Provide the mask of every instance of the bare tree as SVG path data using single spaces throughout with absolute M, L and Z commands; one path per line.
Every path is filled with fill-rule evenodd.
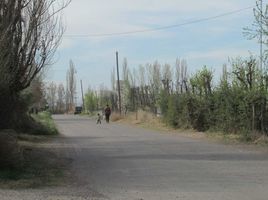
M 57 92 L 57 112 L 62 113 L 65 111 L 65 100 L 64 102 L 65 96 L 65 89 L 62 83 L 58 85 Z
M 1 52 L 0 56 L 1 64 L 1 72 L 5 80 L 7 80 L 10 87 L 15 91 L 20 91 L 28 87 L 34 78 L 43 68 L 51 63 L 51 60 L 60 42 L 64 30 L 60 19 L 57 15 L 58 12 L 68 4 L 64 4 L 59 6 L 56 0 L 37 0 L 39 1 L 31 0 L 26 1 L 20 0 L 12 0 L 14 1 L 3 0 L 0 4 L 0 44 Z
M 45 107 L 45 87 L 42 80 L 42 77 L 38 76 L 31 82 L 31 84 L 29 88 L 30 91 L 32 96 L 32 105 L 30 105 L 34 107 L 39 110 Z
M 129 82 L 129 72 L 127 60 L 128 59 L 124 58 L 122 66 L 123 78 L 123 79 L 125 82 Z
M 49 108 L 49 110 L 53 112 L 54 114 L 56 110 L 57 94 L 56 96 L 57 92 L 57 85 L 53 82 L 52 82 L 48 85 L 47 89 L 46 96 L 48 102 Z
M 179 92 L 181 84 L 182 84 L 181 77 L 181 60 L 177 58 L 176 60 L 175 69 L 175 80 L 176 92 Z
M 267 4 L 264 8 L 263 5 L 263 1 L 261 0 L 256 0 L 255 2 L 256 6 L 253 10 L 254 17 L 254 21 L 250 27 L 245 27 L 244 30 L 244 34 L 249 40 L 256 39 L 260 45 L 260 53 L 259 66 L 261 70 L 267 74 L 267 64 L 268 52 L 267 48 L 268 42 L 268 6 Z M 267 47 L 264 50 L 263 52 L 263 47 Z
M 161 78 L 168 80 L 166 79 L 171 80 L 172 80 L 172 69 L 170 65 L 169 64 L 165 64 L 163 68 L 163 77 Z
M 164 87 L 165 90 L 169 93 L 170 93 L 171 86 L 172 80 L 172 69 L 170 65 L 169 64 L 165 64 L 163 68 L 162 76 L 162 80 Z
M 186 60 L 177 58 L 176 60 L 175 69 L 175 82 L 176 92 L 184 93 L 182 92 L 187 91 L 188 91 L 187 80 L 187 64 Z
M 42 69 L 51 64 L 52 58 L 60 42 L 64 30 L 58 13 L 67 6 L 70 0 L 63 1 L 49 0 L 0 0 L 0 7 L 0 74 L 1 78 L 0 83 L 0 109 L 1 111 L 0 118 L 5 120 L 1 120 L 0 128 L 8 127 L 15 119 L 17 115 L 15 111 L 20 105 L 17 105 L 19 92 L 28 87 L 36 76 Z
M 154 64 L 148 64 L 147 67 L 147 71 L 150 90 L 149 95 L 150 93 L 150 106 L 154 113 L 158 112 L 157 111 L 157 101 L 159 98 L 160 91 L 161 85 L 161 65 L 156 61 L 155 60 Z
M 138 75 L 139 81 L 139 86 L 143 87 L 144 85 L 145 87 L 145 78 L 146 80 L 145 73 L 145 67 L 142 65 L 140 65 L 139 68 L 139 77 Z
M 72 60 L 70 60 L 69 66 L 69 70 L 67 71 L 66 80 L 67 85 L 66 88 L 67 91 L 66 92 L 67 98 L 66 96 L 67 102 L 67 111 L 72 111 L 74 108 L 75 97 L 76 89 L 76 83 L 75 72 L 76 74 L 75 66 Z
M 177 59 L 176 62 L 176 88 L 178 92 L 180 88 L 180 92 L 183 93 L 183 92 L 188 90 L 187 81 L 187 64 L 186 60 L 182 59 L 182 60 Z
M 111 74 L 111 86 L 113 91 L 117 90 L 116 89 L 116 77 L 115 68 L 113 68 Z

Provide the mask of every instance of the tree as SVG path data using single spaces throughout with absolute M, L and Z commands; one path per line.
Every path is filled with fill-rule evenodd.
M 249 60 L 243 60 L 239 59 L 233 60 L 233 72 L 234 78 L 233 82 L 236 87 L 240 88 L 241 91 L 244 91 L 245 95 L 244 95 L 247 100 L 248 105 L 245 106 L 245 112 L 247 116 L 246 117 L 250 116 L 251 120 L 251 129 L 254 131 L 256 128 L 256 123 L 259 124 L 259 128 L 261 128 L 264 132 L 264 115 L 266 108 L 266 100 L 267 102 L 266 95 L 267 91 L 264 89 L 262 81 L 262 72 L 258 69 L 257 65 L 257 61 L 251 56 Z M 248 113 L 250 109 L 251 114 Z M 250 105 L 251 109 L 249 107 Z
M 260 67 L 261 69 L 263 64 L 268 64 L 266 63 L 268 56 L 268 52 L 266 49 L 264 52 L 265 56 L 261 55 L 263 54 L 262 50 L 263 46 L 263 44 L 267 46 L 268 44 L 268 5 L 265 6 L 265 10 L 263 10 L 263 1 L 261 0 L 256 0 L 256 5 L 254 9 L 253 8 L 254 19 L 253 24 L 249 27 L 245 27 L 244 29 L 244 33 L 247 38 L 251 40 L 253 39 L 257 39 L 261 46 L 260 49 Z
M 66 101 L 67 111 L 72 111 L 74 108 L 75 97 L 76 91 L 76 78 L 75 76 L 76 72 L 74 64 L 72 60 L 70 60 L 69 66 L 69 70 L 67 71 L 66 80 L 66 97 Z
M 58 85 L 57 92 L 57 112 L 60 113 L 64 113 L 65 109 L 65 89 L 63 84 L 62 83 Z
M 56 109 L 57 97 L 57 85 L 53 82 L 52 82 L 48 85 L 47 90 L 46 97 L 48 102 L 49 110 L 53 113 L 55 113 Z
M 204 66 L 202 70 L 198 71 L 195 75 L 190 78 L 190 82 L 193 94 L 197 94 L 201 97 L 204 97 L 204 93 L 206 98 L 207 97 L 212 94 L 212 84 L 213 74 L 211 70 L 208 70 L 206 66 Z
M 104 85 L 101 85 L 99 89 L 98 98 L 98 109 L 102 109 L 105 108 L 107 104 L 112 105 L 113 105 L 114 101 L 113 103 L 113 98 L 112 98 L 114 93 L 106 88 Z
M 85 104 L 86 110 L 90 112 L 91 113 L 93 113 L 94 110 L 95 112 L 98 108 L 98 97 L 96 92 L 89 88 L 85 95 Z
M 147 68 L 148 73 L 147 71 L 149 77 L 148 77 L 150 89 L 150 98 L 151 106 L 150 106 L 152 111 L 156 114 L 157 112 L 157 104 L 159 100 L 160 91 L 161 87 L 161 66 L 156 60 L 153 64 L 149 64 L 148 63 Z
M 111 84 L 112 88 L 111 88 L 114 92 L 116 89 L 116 82 L 117 84 L 116 77 L 115 68 L 113 68 L 111 74 Z
M 183 60 L 177 59 L 176 58 L 175 71 L 175 85 L 177 93 L 183 93 L 184 89 L 186 91 L 188 91 L 187 82 L 187 64 L 186 60 L 182 59 Z
M 21 92 L 20 97 L 25 104 L 24 103 L 25 107 L 21 108 L 24 110 L 28 110 L 32 113 L 35 112 L 35 113 L 45 108 L 46 106 L 45 90 L 45 87 L 42 80 L 42 76 L 38 75 L 39 76 L 35 77 L 33 81 L 31 82 L 30 86 Z
M 60 42 L 64 29 L 58 16 L 59 12 L 68 5 L 69 1 L 61 4 L 54 0 L 26 0 L 2 0 L 0 4 L 0 74 L 1 78 L 0 83 L 0 120 L 1 118 L 0 128 L 6 128 L 12 126 L 17 120 L 19 113 L 15 111 L 20 108 L 19 101 L 19 96 L 21 91 L 30 86 L 31 83 L 40 71 L 51 63 L 54 54 Z
M 167 94 L 170 94 L 171 90 L 172 78 L 172 69 L 170 65 L 169 64 L 165 64 L 163 67 L 162 78 L 162 82 L 164 86 L 164 90 L 168 91 L 167 92 Z
M 131 93 L 130 89 L 131 87 L 130 83 L 131 75 L 130 71 L 128 67 L 127 59 L 125 58 L 124 58 L 122 67 L 123 79 L 122 83 L 121 88 L 120 88 L 122 92 L 121 91 L 121 96 L 122 100 L 121 101 L 122 107 L 124 111 L 125 114 L 131 106 L 130 107 L 131 101 Z

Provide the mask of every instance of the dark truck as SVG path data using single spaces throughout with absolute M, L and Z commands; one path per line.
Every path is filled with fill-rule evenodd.
M 82 110 L 82 106 L 76 106 L 75 109 L 74 114 L 81 114 Z

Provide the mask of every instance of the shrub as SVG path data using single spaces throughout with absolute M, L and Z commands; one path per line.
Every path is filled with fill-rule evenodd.
M 122 119 L 122 115 L 121 117 L 120 113 L 117 113 L 115 112 L 111 114 L 111 121 L 116 122 L 114 121 L 118 121 Z

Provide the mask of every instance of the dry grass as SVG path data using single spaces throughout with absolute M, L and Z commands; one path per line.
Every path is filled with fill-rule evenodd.
M 268 144 L 268 137 L 260 134 L 261 133 L 256 133 L 252 134 L 250 138 L 246 139 L 245 140 L 245 136 L 236 134 L 225 134 L 221 132 L 199 132 L 195 130 L 189 129 L 175 129 L 166 125 L 161 119 L 161 118 L 156 116 L 151 113 L 141 110 L 140 110 L 136 113 L 130 113 L 126 116 L 119 120 L 117 120 L 118 122 L 125 123 L 141 127 L 159 131 L 170 134 L 179 134 L 183 136 L 198 139 L 207 139 L 219 142 L 223 142 L 227 144 L 252 144 L 256 145 L 267 146 Z
M 202 133 L 204 132 L 199 132 L 192 129 L 176 129 L 169 126 L 161 120 L 161 118 L 149 112 L 143 111 L 144 110 L 140 110 L 136 113 L 130 113 L 119 121 L 120 122 L 129 124 L 141 127 L 148 129 L 159 131 L 162 133 L 173 134 L 178 134 L 182 136 L 198 139 L 201 139 L 206 138 L 206 134 Z
M 268 136 L 260 133 L 261 132 L 255 132 L 251 134 L 252 135 L 247 137 L 247 141 L 251 143 L 261 145 L 266 145 L 267 147 L 268 143 Z
M 161 118 L 149 112 L 144 111 L 142 110 L 138 110 L 138 112 L 129 113 L 120 120 L 119 122 L 127 123 L 128 124 L 137 125 L 141 127 L 155 130 L 162 131 L 172 131 L 176 130 L 172 128 L 167 126 L 166 124 L 162 122 Z
M 123 119 L 123 117 L 118 113 L 112 113 L 111 117 L 111 121 L 115 122 Z
M 214 141 L 226 143 L 224 144 L 232 144 L 236 145 L 237 144 L 259 146 L 267 147 L 268 145 L 268 137 L 258 132 L 252 133 L 248 135 L 238 134 L 226 134 L 222 132 L 206 132 L 206 138 L 207 138 Z
M 5 141 L 7 138 L 9 142 L 4 141 L 1 149 L 0 154 L 5 154 L 9 156 L 0 156 L 2 166 L 0 169 L 0 188 L 8 189 L 25 188 L 32 188 L 48 186 L 55 186 L 62 185 L 66 180 L 68 171 L 67 168 L 70 161 L 59 157 L 55 149 L 41 148 L 42 144 L 49 143 L 50 139 L 44 136 L 18 135 L 13 131 L 6 136 L 3 136 L 6 134 L 1 131 L 0 136 L 4 137 Z

